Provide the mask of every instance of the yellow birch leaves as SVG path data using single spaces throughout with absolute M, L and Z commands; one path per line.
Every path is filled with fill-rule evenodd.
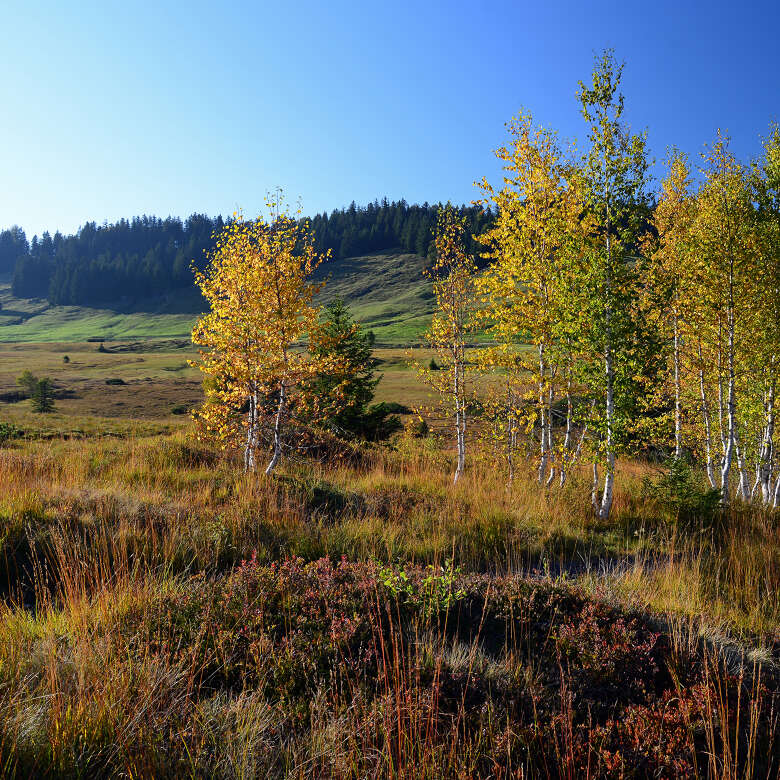
M 207 270 L 196 273 L 196 283 L 210 306 L 210 311 L 198 320 L 192 332 L 193 342 L 202 347 L 197 365 L 207 376 L 207 401 L 196 415 L 202 430 L 225 444 L 237 444 L 241 433 L 245 434 L 245 463 L 249 469 L 254 465 L 251 451 L 259 446 L 263 419 L 278 412 L 277 401 L 280 393 L 289 400 L 289 392 L 316 369 L 311 357 L 301 346 L 302 341 L 316 324 L 319 310 L 312 302 L 318 287 L 309 281 L 310 274 L 326 256 L 316 252 L 308 227 L 283 210 L 282 196 L 278 193 L 268 199 L 270 217 L 248 222 L 238 217 L 219 234 Z

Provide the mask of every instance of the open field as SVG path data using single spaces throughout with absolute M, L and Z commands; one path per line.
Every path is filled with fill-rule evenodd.
M 120 302 L 104 309 L 75 306 L 52 306 L 44 299 L 18 299 L 11 294 L 9 279 L 0 281 L 0 342 L 77 342 L 96 337 L 114 340 L 169 339 L 188 338 L 203 301 L 195 287 L 150 300 Z M 379 343 L 404 344 L 417 340 L 428 325 L 433 309 L 430 283 L 422 277 L 425 260 L 415 255 L 396 252 L 384 252 L 368 256 L 334 260 L 320 267 L 315 279 L 326 282 L 318 300 L 323 303 L 340 296 L 349 304 L 353 316 L 374 332 Z
M 0 765 L 3 776 L 262 777 L 613 777 L 644 776 L 776 777 L 780 702 L 780 542 L 776 517 L 737 509 L 715 526 L 679 526 L 669 508 L 644 489 L 660 467 L 642 462 L 621 463 L 614 511 L 608 523 L 595 522 L 587 503 L 587 472 L 574 473 L 564 491 L 546 492 L 524 466 L 510 489 L 494 455 L 472 459 L 462 483 L 451 488 L 452 453 L 446 439 L 397 436 L 389 445 L 332 445 L 318 457 L 289 458 L 276 478 L 244 477 L 235 459 L 194 440 L 188 416 L 171 410 L 200 400 L 199 374 L 185 363 L 195 354 L 187 342 L 147 342 L 68 343 L 4 345 L 0 357 L 0 419 L 20 426 L 26 435 L 0 447 Z M 400 349 L 380 349 L 378 398 L 412 405 L 429 400 Z M 27 401 L 12 401 L 16 376 L 26 369 L 52 377 L 62 396 L 53 415 L 33 414 Z
M 13 297 L 8 284 L 0 285 L 0 342 L 25 342 L 52 341 L 75 342 L 94 337 L 112 339 L 188 338 L 195 320 L 199 297 L 193 290 L 182 294 L 184 301 L 172 296 L 130 308 L 136 310 L 124 311 L 119 307 L 110 310 L 77 306 L 52 306 L 44 299 L 21 299 Z
M 319 299 L 324 302 L 340 296 L 348 305 L 353 316 L 368 329 L 373 330 L 380 344 L 406 344 L 418 340 L 429 324 L 433 311 L 433 295 L 430 282 L 423 277 L 423 270 L 428 263 L 417 255 L 386 252 L 364 257 L 332 261 L 319 267 L 317 277 L 327 281 Z
M 197 351 L 188 340 L 162 339 L 153 341 L 0 344 L 0 415 L 22 427 L 48 433 L 70 433 L 81 428 L 96 430 L 102 425 L 115 426 L 121 423 L 164 423 L 167 431 L 188 424 L 188 416 L 182 414 L 182 407 L 191 408 L 202 402 L 201 373 L 187 363 L 197 358 Z M 430 360 L 430 353 L 424 349 L 378 348 L 374 351 L 378 362 L 377 369 L 382 378 L 376 392 L 376 401 L 395 402 L 410 406 L 426 405 L 431 402 L 431 392 L 419 382 L 414 371 L 408 364 L 410 355 L 421 361 Z M 58 395 L 55 414 L 32 415 L 29 401 L 22 399 L 16 379 L 26 369 L 38 376 L 51 378 Z

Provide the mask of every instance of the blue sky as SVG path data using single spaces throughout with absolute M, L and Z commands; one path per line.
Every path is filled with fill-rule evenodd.
M 734 151 L 746 159 L 756 154 L 771 119 L 780 119 L 780 61 L 777 38 L 780 4 L 776 2 L 530 2 L 296 2 L 279 3 L 131 2 L 46 2 L 3 0 L 0 75 L 0 227 L 18 223 L 31 235 L 45 229 L 71 232 L 87 220 L 105 221 L 138 214 L 232 213 L 239 206 L 250 216 L 261 210 L 265 191 L 279 186 L 309 214 L 387 195 L 412 202 L 473 199 L 475 178 L 500 176 L 492 150 L 504 141 L 504 123 L 523 105 L 543 124 L 582 141 L 585 133 L 575 97 L 578 80 L 589 78 L 595 52 L 611 46 L 625 62 L 626 117 L 635 129 L 648 128 L 651 151 L 659 162 L 671 143 L 696 156 L 721 126 L 732 134 Z

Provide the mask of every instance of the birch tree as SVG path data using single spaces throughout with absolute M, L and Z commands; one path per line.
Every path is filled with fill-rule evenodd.
M 613 500 L 616 456 L 625 444 L 626 429 L 636 386 L 629 381 L 637 372 L 636 355 L 631 349 L 640 337 L 641 322 L 637 315 L 639 279 L 635 250 L 638 232 L 637 210 L 643 201 L 647 165 L 644 134 L 632 134 L 623 123 L 624 99 L 619 90 L 623 65 L 616 63 L 611 52 L 607 51 L 597 59 L 590 86 L 580 82 L 579 98 L 583 116 L 589 125 L 590 146 L 583 160 L 586 206 L 593 222 L 592 239 L 586 255 L 589 298 L 588 318 L 583 334 L 594 356 L 601 356 L 602 373 L 591 377 L 597 414 L 593 419 L 598 445 L 596 452 L 605 467 L 603 490 L 598 491 L 598 465 L 594 459 L 592 502 L 596 515 L 603 520 L 609 516 Z
M 566 465 L 573 453 L 572 418 L 572 378 L 576 348 L 576 320 L 581 309 L 577 302 L 575 279 L 583 229 L 581 201 L 572 166 L 564 159 L 553 132 L 533 125 L 531 114 L 522 112 L 508 124 L 510 142 L 496 151 L 505 171 L 503 187 L 497 191 L 485 179 L 480 183 L 485 201 L 498 212 L 494 227 L 479 238 L 493 262 L 478 281 L 483 318 L 499 346 L 487 355 L 489 361 L 518 378 L 520 372 L 533 377 L 531 413 L 526 426 L 538 432 L 537 481 L 550 487 L 558 475 L 562 485 L 566 478 Z M 567 399 L 566 437 L 560 445 L 555 441 L 553 414 L 556 400 L 564 392 Z M 533 354 L 519 347 L 521 340 L 533 345 Z M 516 414 L 512 411 L 508 419 L 514 423 Z
M 684 417 L 689 417 L 688 379 L 692 364 L 696 362 L 695 355 L 691 356 L 691 348 L 696 338 L 695 318 L 692 313 L 694 307 L 692 277 L 691 238 L 692 224 L 695 213 L 695 202 L 687 156 L 674 148 L 668 157 L 669 173 L 661 184 L 661 190 L 652 220 L 656 235 L 650 243 L 652 285 L 655 289 L 657 323 L 665 338 L 671 341 L 671 390 L 674 408 L 673 417 L 674 457 L 679 458 L 683 453 Z M 711 465 L 711 440 L 706 436 L 707 463 Z M 701 398 L 702 414 L 707 416 L 706 397 Z M 663 390 L 668 391 L 668 381 Z
M 311 303 L 318 286 L 308 281 L 312 272 L 327 255 L 316 253 L 307 222 L 299 222 L 285 210 L 280 191 L 268 200 L 269 216 L 248 222 L 237 216 L 218 236 L 206 270 L 195 274 L 196 282 L 211 309 L 197 321 L 192 333 L 193 342 L 201 347 L 199 361 L 193 363 L 209 378 L 207 401 L 195 415 L 202 431 L 227 446 L 242 446 L 245 471 L 255 471 L 257 452 L 265 438 L 270 439 L 271 455 L 264 472 L 270 475 L 282 457 L 284 435 L 297 386 L 317 371 L 318 363 L 299 344 L 316 325 L 319 310 Z
M 431 324 L 423 338 L 438 356 L 438 370 L 433 370 L 428 366 L 418 364 L 417 369 L 422 379 L 439 393 L 444 410 L 454 429 L 457 452 L 457 463 L 452 484 L 457 483 L 465 468 L 468 390 L 467 385 L 467 336 L 473 331 L 475 307 L 474 284 L 474 260 L 464 249 L 466 229 L 464 218 L 459 215 L 450 203 L 439 209 L 435 237 L 435 258 L 432 268 L 425 274 L 432 279 L 436 308 Z
M 698 265 L 696 299 L 702 313 L 699 322 L 705 350 L 704 359 L 709 356 L 711 383 L 715 387 L 717 416 L 716 422 L 720 440 L 720 488 L 723 503 L 730 501 L 730 477 L 736 458 L 739 474 L 737 492 L 743 499 L 750 493 L 745 465 L 745 439 L 740 437 L 738 414 L 738 382 L 741 367 L 743 377 L 750 376 L 743 359 L 751 353 L 753 321 L 757 311 L 754 285 L 755 273 L 752 226 L 754 214 L 745 170 L 729 150 L 729 139 L 719 133 L 715 143 L 704 156 L 704 182 L 697 196 L 697 211 L 693 226 L 693 234 Z
M 757 208 L 757 231 L 759 260 L 761 313 L 758 325 L 760 347 L 759 352 L 761 385 L 764 412 L 760 448 L 756 465 L 756 478 L 750 497 L 760 491 L 763 505 L 780 508 L 780 472 L 776 440 L 777 371 L 780 360 L 780 125 L 774 124 L 764 142 L 764 154 L 753 170 L 753 183 Z

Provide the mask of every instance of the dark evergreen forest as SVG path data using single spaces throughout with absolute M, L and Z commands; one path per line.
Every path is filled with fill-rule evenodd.
M 72 235 L 42 233 L 28 241 L 23 230 L 15 226 L 0 233 L 0 274 L 12 274 L 12 292 L 18 297 L 46 297 L 52 304 L 97 305 L 156 296 L 193 285 L 192 263 L 201 268 L 206 262 L 214 234 L 224 228 L 223 218 L 194 214 L 186 219 L 143 216 L 99 226 L 94 222 L 88 222 Z M 362 207 L 353 203 L 347 208 L 316 215 L 310 221 L 318 250 L 330 249 L 333 257 L 339 259 L 395 249 L 427 256 L 432 249 L 437 205 L 410 205 L 404 200 L 390 202 L 384 199 Z M 492 213 L 473 206 L 461 206 L 471 236 L 480 234 L 492 219 Z

